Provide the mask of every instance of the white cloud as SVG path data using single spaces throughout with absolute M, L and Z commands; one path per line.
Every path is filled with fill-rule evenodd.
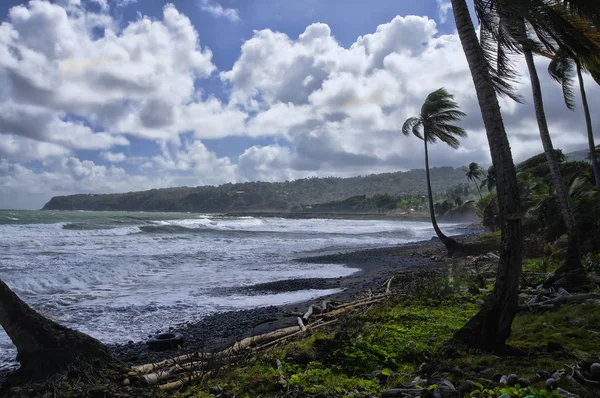
M 107 161 L 111 163 L 120 163 L 126 160 L 127 158 L 125 154 L 121 152 L 117 153 L 107 152 L 102 152 L 102 157 Z
M 178 144 L 163 142 L 161 155 L 154 156 L 151 160 L 142 167 L 148 170 L 163 170 L 167 172 L 174 172 L 179 173 L 180 181 L 191 181 L 191 185 L 207 185 L 220 184 L 236 180 L 236 171 L 237 167 L 231 163 L 229 158 L 218 158 L 214 153 L 209 151 L 200 140 L 192 140 Z
M 123 134 L 152 139 L 176 139 L 179 133 L 194 128 L 188 108 L 205 106 L 197 97 L 194 79 L 209 77 L 215 71 L 210 50 L 200 47 L 198 35 L 190 20 L 172 5 L 164 6 L 162 20 L 155 20 L 145 17 L 130 23 L 122 31 L 107 13 L 91 13 L 72 2 L 64 7 L 44 1 L 33 0 L 26 5 L 16 6 L 9 10 L 8 21 L 0 25 L 0 89 L 0 128 L 0 133 L 25 137 L 62 146 L 66 149 L 108 149 L 115 145 L 127 145 Z M 70 114 L 85 120 L 105 131 L 94 131 L 80 123 L 71 121 Z M 225 108 L 206 105 L 213 112 L 221 112 Z M 105 32 L 101 38 L 92 33 L 99 30 Z M 219 115 L 211 115 L 218 123 Z
M 436 0 L 437 5 L 438 5 L 440 17 L 440 21 L 443 23 L 446 22 L 448 14 L 452 9 L 452 6 L 450 1 L 446 0 Z
M 442 144 L 432 146 L 432 164 L 461 166 L 472 161 L 490 163 L 489 150 L 469 69 L 457 34 L 438 35 L 435 21 L 425 17 L 395 17 L 391 22 L 379 26 L 374 33 L 361 36 L 348 49 L 339 45 L 328 26 L 323 24 L 309 25 L 303 34 L 294 39 L 284 34 L 268 30 L 256 31 L 253 37 L 243 44 L 241 56 L 230 71 L 222 72 L 220 76 L 232 88 L 231 101 L 256 114 L 249 119 L 247 132 L 252 135 L 276 135 L 286 139 L 291 149 L 277 145 L 249 148 L 237 163 L 254 164 L 254 171 L 245 171 L 243 177 L 276 180 L 289 176 L 362 174 L 423 166 L 422 141 L 400 135 L 400 127 L 406 118 L 418 114 L 423 101 L 430 92 L 443 86 L 456 96 L 457 102 L 468 115 L 461 124 L 469 131 L 469 137 L 463 140 L 461 149 L 457 151 Z M 578 115 L 568 112 L 561 101 L 559 87 L 544 74 L 547 61 L 539 60 L 539 69 L 547 102 L 549 122 L 556 143 L 567 151 L 581 147 L 585 140 L 583 119 Z M 531 105 L 524 106 L 503 102 L 503 111 L 516 160 L 521 160 L 542 150 Z M 528 102 L 531 96 L 528 82 L 519 88 Z M 260 167 L 261 163 L 275 167 Z
M 200 0 L 200 6 L 201 10 L 205 11 L 217 18 L 226 18 L 232 22 L 236 22 L 240 21 L 239 13 L 237 9 L 223 7 L 221 4 L 217 3 L 212 0 Z

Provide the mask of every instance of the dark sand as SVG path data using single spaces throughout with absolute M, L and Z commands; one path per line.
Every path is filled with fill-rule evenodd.
M 331 279 L 296 279 L 266 283 L 234 289 L 221 290 L 214 292 L 220 294 L 243 294 L 250 295 L 310 289 L 321 289 L 340 288 L 345 290 L 339 293 L 309 301 L 282 306 L 275 306 L 221 313 L 208 316 L 197 322 L 186 322 L 163 331 L 182 333 L 185 337 L 185 343 L 182 349 L 155 352 L 147 350 L 145 342 L 131 342 L 127 344 L 110 346 L 112 353 L 117 357 L 127 363 L 133 365 L 154 362 L 167 358 L 192 352 L 211 351 L 222 349 L 244 337 L 265 333 L 283 327 L 297 325 L 297 317 L 306 311 L 311 304 L 320 303 L 325 299 L 335 303 L 351 301 L 357 294 L 368 290 L 381 291 L 386 280 L 395 274 L 394 284 L 411 284 L 411 270 L 424 271 L 428 269 L 436 270 L 447 264 L 445 247 L 436 239 L 429 241 L 405 244 L 389 247 L 300 258 L 295 261 L 325 264 L 344 264 L 351 268 L 356 268 L 360 271 L 348 277 Z M 470 233 L 478 233 L 476 229 Z

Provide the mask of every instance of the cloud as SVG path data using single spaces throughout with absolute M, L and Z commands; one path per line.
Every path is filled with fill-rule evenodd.
M 452 5 L 450 1 L 446 0 L 436 0 L 439 9 L 440 21 L 443 23 L 445 23 L 447 19 L 448 14 L 452 9 Z
M 43 1 L 34 0 L 25 5 L 12 7 L 9 11 L 8 20 L 0 25 L 0 108 L 0 134 L 18 136 L 62 146 L 67 150 L 78 149 L 108 149 L 116 145 L 126 145 L 128 141 L 124 135 L 153 139 L 176 139 L 181 132 L 195 128 L 188 108 L 205 106 L 197 95 L 195 80 L 209 77 L 216 69 L 212 62 L 212 51 L 200 46 L 198 35 L 190 20 L 172 5 L 165 5 L 161 20 L 143 17 L 126 25 L 123 30 L 104 10 L 98 13 L 91 12 L 72 2 L 64 6 Z M 210 105 L 211 112 L 220 113 L 224 108 Z
M 200 6 L 201 10 L 209 13 L 216 18 L 225 18 L 232 22 L 237 22 L 241 20 L 237 9 L 230 8 L 226 8 L 219 4 L 212 1 L 214 0 L 200 0 Z
M 241 177 L 247 179 L 257 178 L 271 180 L 310 175 L 349 175 L 423 167 L 422 142 L 411 137 L 405 139 L 399 129 L 406 118 L 418 114 L 423 101 L 431 91 L 444 87 L 454 94 L 458 103 L 468 116 L 460 123 L 470 132 L 458 151 L 441 144 L 432 146 L 431 164 L 461 166 L 473 161 L 490 164 L 489 149 L 471 75 L 457 34 L 439 35 L 434 21 L 427 17 L 397 16 L 388 23 L 378 26 L 375 32 L 358 37 L 355 43 L 346 48 L 339 45 L 328 25 L 317 23 L 309 26 L 296 38 L 266 29 L 254 32 L 254 36 L 242 45 L 242 52 L 232 69 L 221 73 L 220 78 L 231 86 L 231 101 L 252 115 L 247 121 L 247 133 L 253 135 L 273 135 L 285 139 L 286 146 L 275 145 L 249 148 L 239 159 Z M 503 101 L 503 112 L 515 159 L 522 160 L 542 151 L 530 98 L 531 94 L 524 62 L 516 59 L 524 77 L 519 88 L 528 105 L 520 105 Z M 548 121 L 557 147 L 563 147 L 567 151 L 579 148 L 585 144 L 585 126 L 580 113 L 567 112 L 562 103 L 559 87 L 544 74 L 547 61 L 540 58 L 538 65 L 548 111 Z M 597 91 L 594 99 L 600 100 Z
M 126 158 L 127 158 L 125 154 L 120 152 L 119 153 L 105 152 L 102 155 L 103 159 L 111 163 L 120 163 L 126 160 Z

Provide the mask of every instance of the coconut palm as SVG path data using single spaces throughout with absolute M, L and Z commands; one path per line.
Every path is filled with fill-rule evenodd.
M 561 84 L 564 98 L 566 106 L 571 110 L 575 109 L 574 94 L 573 70 L 575 70 L 577 75 L 585 118 L 590 156 L 594 173 L 596 187 L 600 190 L 600 168 L 597 157 L 595 154 L 595 145 L 591 117 L 584 83 L 582 73 L 583 68 L 588 70 L 596 80 L 600 83 L 600 75 L 597 71 L 589 71 L 581 61 L 574 57 L 570 56 L 567 51 L 561 51 L 551 62 L 548 68 L 549 73 L 552 78 Z
M 534 53 L 549 54 L 556 54 L 559 48 L 565 48 L 574 54 L 582 54 L 586 57 L 591 57 L 598 52 L 600 48 L 585 31 L 585 24 L 574 25 L 563 9 L 546 0 L 491 0 L 485 2 L 478 0 L 478 16 L 482 22 L 482 38 L 490 38 L 496 49 L 496 63 L 499 67 L 499 73 L 512 77 L 512 68 L 507 56 L 510 52 L 523 54 L 529 71 L 534 105 L 540 136 L 550 171 L 552 181 L 560 207 L 562 217 L 566 227 L 569 239 L 567 258 L 564 264 L 550 283 L 573 286 L 586 280 L 581 260 L 578 231 L 574 215 L 570 206 L 567 191 L 561 177 L 558 164 L 552 155 L 554 150 L 546 118 L 540 83 L 534 60 Z M 489 49 L 490 42 L 485 43 Z
M 0 324 L 17 349 L 17 359 L 21 365 L 17 372 L 11 376 L 16 380 L 33 380 L 45 378 L 57 372 L 85 365 L 87 370 L 91 372 L 93 366 L 99 369 L 120 368 L 120 363 L 112 357 L 105 345 L 90 336 L 63 326 L 39 314 L 20 299 L 4 282 L 0 279 Z
M 481 182 L 480 188 L 484 188 L 485 187 L 489 193 L 492 193 L 496 188 L 496 175 L 495 170 L 493 165 L 488 168 L 488 169 L 484 179 Z
M 478 183 L 479 181 L 485 174 L 484 170 L 475 162 L 471 162 L 468 167 L 467 169 L 466 176 L 468 180 L 474 182 L 479 194 L 481 200 L 482 196 L 480 187 Z
M 466 137 L 467 133 L 464 129 L 451 123 L 458 121 L 466 115 L 460 111 L 458 105 L 453 99 L 453 95 L 447 92 L 443 87 L 428 95 L 421 109 L 419 117 L 412 117 L 406 120 L 402 128 L 403 135 L 407 136 L 411 134 L 424 141 L 425 163 L 429 205 L 430 214 L 433 227 L 437 235 L 451 255 L 462 246 L 459 243 L 443 234 L 437 223 L 435 215 L 430 178 L 428 144 L 432 144 L 440 140 L 455 149 L 459 147 L 459 142 L 457 137 Z
M 497 276 L 493 292 L 477 314 L 462 328 L 454 336 L 455 340 L 483 348 L 497 348 L 504 345 L 510 335 L 512 320 L 516 314 L 518 301 L 518 289 L 521 271 L 522 251 L 522 241 L 521 212 L 516 172 L 500 109 L 497 93 L 515 97 L 509 80 L 499 79 L 495 65 L 487 59 L 485 50 L 480 44 L 465 0 L 451 0 L 457 30 L 472 76 L 484 123 L 492 160 L 497 176 L 498 206 L 502 235 Z

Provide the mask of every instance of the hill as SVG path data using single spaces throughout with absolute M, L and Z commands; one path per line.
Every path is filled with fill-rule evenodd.
M 284 211 L 297 209 L 304 205 L 342 200 L 352 196 L 361 195 L 373 196 L 377 194 L 406 195 L 425 194 L 426 190 L 424 169 L 403 172 L 387 173 L 347 178 L 311 178 L 275 183 L 262 182 L 230 183 L 219 186 L 181 187 L 117 194 L 83 194 L 54 197 L 44 205 L 43 210 L 152 211 L 226 212 L 241 211 Z M 434 192 L 442 192 L 455 185 L 468 183 L 464 170 L 450 167 L 431 168 L 432 188 Z

